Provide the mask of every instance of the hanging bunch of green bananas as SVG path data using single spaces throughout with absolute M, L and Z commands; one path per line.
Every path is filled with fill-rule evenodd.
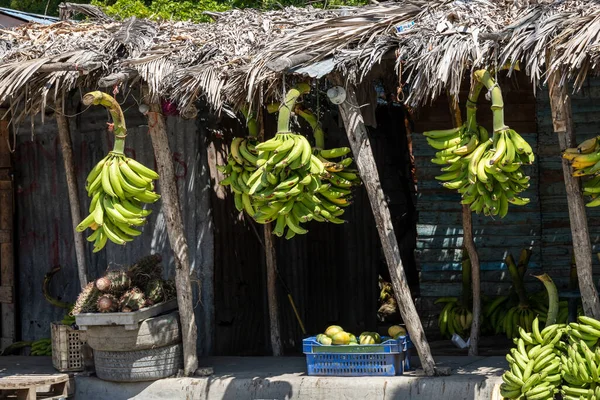
M 574 177 L 593 176 L 591 179 L 584 181 L 582 186 L 584 195 L 589 196 L 592 200 L 585 205 L 588 207 L 596 207 L 600 205 L 600 142 L 599 137 L 594 137 L 584 141 L 580 145 L 575 148 L 567 148 L 563 153 L 562 157 L 569 161 L 573 170 L 572 174 Z
M 509 203 L 517 205 L 526 205 L 530 200 L 517 195 L 529 187 L 529 178 L 521 170 L 522 164 L 533 164 L 534 158 L 531 146 L 516 132 L 504 124 L 503 103 L 501 91 L 486 69 L 474 72 L 474 78 L 467 102 L 467 125 L 444 131 L 424 132 L 430 145 L 439 150 L 432 162 L 439 164 L 449 164 L 436 179 L 443 181 L 445 187 L 459 192 L 462 196 L 462 204 L 470 205 L 471 210 L 477 213 L 483 212 L 486 216 L 498 216 L 502 218 L 507 215 Z M 476 101 L 484 85 L 492 93 L 492 110 L 494 117 L 494 131 L 493 138 L 489 139 L 488 132 L 476 124 Z
M 316 203 L 312 211 L 333 223 L 341 223 L 339 218 L 344 212 L 344 207 L 351 205 L 352 195 L 352 187 L 362 185 L 357 169 L 350 169 L 353 163 L 353 159 L 349 156 L 351 149 L 347 147 L 342 147 L 329 149 L 325 149 L 324 142 L 324 132 L 316 116 L 310 111 L 297 106 L 295 109 L 295 113 L 306 121 L 312 129 L 315 142 L 315 147 L 313 150 L 313 155 L 324 164 L 325 171 L 320 177 L 324 185 L 330 185 L 315 193 L 316 199 L 321 203 Z
M 75 228 L 80 233 L 90 227 L 94 232 L 86 239 L 94 244 L 94 252 L 98 252 L 104 247 L 108 240 L 120 245 L 124 245 L 142 232 L 134 228 L 145 224 L 146 217 L 152 212 L 143 208 L 143 203 L 154 203 L 161 197 L 154 192 L 154 181 L 160 177 L 157 173 L 138 162 L 124 155 L 124 142 L 126 134 L 126 128 L 123 113 L 117 101 L 112 97 L 104 93 L 97 91 L 89 93 L 84 96 L 84 104 L 104 105 L 111 114 L 114 123 L 113 128 L 115 139 L 113 150 L 94 167 L 87 178 L 86 188 L 88 196 L 92 198 L 89 208 L 89 215 Z
M 310 87 L 302 82 L 288 92 L 284 104 L 279 108 L 278 131 L 273 138 L 261 143 L 252 142 L 257 134 L 250 129 L 251 139 L 236 138 L 232 143 L 228 164 L 219 168 L 227 177 L 219 183 L 230 186 L 234 193 L 236 207 L 239 211 L 243 210 L 257 222 L 264 224 L 275 222 L 274 234 L 289 239 L 298 234 L 304 234 L 308 231 L 300 224 L 313 220 L 323 222 L 344 223 L 338 217 L 344 212 L 343 207 L 350 205 L 350 187 L 360 181 L 355 171 L 344 171 L 345 167 L 352 162 L 345 159 L 335 162 L 326 159 L 344 157 L 350 150 L 345 148 L 320 151 L 315 154 L 308 140 L 302 135 L 290 132 L 290 116 L 298 97 L 309 92 Z
M 244 210 L 243 194 L 248 191 L 247 183 L 250 176 L 257 168 L 257 164 L 258 152 L 255 147 L 258 143 L 258 127 L 256 119 L 249 112 L 247 108 L 242 108 L 241 111 L 245 118 L 249 136 L 244 138 L 238 137 L 233 138 L 230 148 L 226 165 L 218 165 L 217 169 L 227 177 L 220 184 L 229 186 L 234 194 L 236 208 L 240 211 Z
M 540 330 L 539 321 L 536 317 L 532 322 L 532 333 L 528 333 L 519 327 L 519 337 L 515 338 L 516 348 L 512 348 L 506 358 L 509 364 L 509 368 L 502 376 L 503 383 L 500 387 L 500 392 L 503 397 L 510 399 L 517 399 L 524 398 L 534 400 L 540 400 L 553 399 L 562 381 L 560 354 L 560 341 L 566 329 L 566 325 L 552 324 Z
M 31 355 L 36 356 L 52 356 L 52 344 L 50 338 L 43 338 L 45 339 L 40 339 L 31 343 Z

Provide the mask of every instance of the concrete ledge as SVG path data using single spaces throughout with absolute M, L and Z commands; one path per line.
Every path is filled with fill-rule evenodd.
M 464 399 L 501 400 L 497 389 L 501 383 L 501 375 L 506 365 L 505 357 L 437 357 L 435 362 L 452 368 L 452 376 L 430 378 L 421 376 L 413 370 L 402 376 L 390 377 L 314 377 L 305 375 L 307 361 L 302 357 L 286 357 L 282 358 L 264 357 L 216 357 L 201 360 L 201 365 L 213 366 L 215 374 L 209 377 L 185 378 L 171 378 L 153 382 L 139 383 L 112 383 L 93 377 L 76 376 L 76 399 L 87 400 L 123 400 L 127 399 L 146 400 L 155 400 L 254 399 L 404 399 L 419 400 Z

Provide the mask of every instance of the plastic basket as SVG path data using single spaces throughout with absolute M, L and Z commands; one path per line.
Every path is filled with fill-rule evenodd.
M 380 344 L 368 345 L 322 345 L 316 341 L 316 337 L 311 337 L 303 340 L 303 351 L 307 358 L 307 367 L 308 375 L 321 376 L 389 376 L 402 375 L 404 370 L 410 369 L 410 357 L 408 351 L 412 344 L 408 336 L 404 336 L 397 339 L 387 338 Z
M 76 330 L 68 326 L 61 323 L 53 322 L 51 326 L 52 354 L 52 360 L 54 368 L 61 372 L 68 372 L 83 371 L 85 367 L 81 349 L 82 345 L 85 341 L 85 332 L 80 330 Z

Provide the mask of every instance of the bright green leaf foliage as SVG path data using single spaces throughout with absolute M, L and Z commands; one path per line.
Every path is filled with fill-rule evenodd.
M 206 22 L 211 21 L 210 17 L 201 14 L 205 11 L 223 11 L 233 8 L 252 8 L 264 10 L 276 9 L 282 6 L 304 6 L 309 2 L 305 0 L 179 0 L 91 0 L 91 4 L 101 6 L 107 14 L 120 19 L 124 19 L 133 16 L 140 18 L 175 20 L 188 20 L 196 22 Z M 58 5 L 62 0 L 0 0 L 0 7 L 6 7 L 39 14 L 45 14 L 47 9 L 47 15 L 58 15 Z M 316 3 L 310 3 L 315 7 L 356 6 L 366 4 L 369 0 L 326 0 Z M 89 0 L 68 0 L 79 3 L 89 3 Z

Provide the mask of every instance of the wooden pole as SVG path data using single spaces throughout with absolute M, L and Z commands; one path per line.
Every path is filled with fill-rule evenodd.
M 387 202 L 380 183 L 379 175 L 364 122 L 358 105 L 354 86 L 350 84 L 344 85 L 344 80 L 340 75 L 332 74 L 329 79 L 336 85 L 345 86 L 346 94 L 346 100 L 339 105 L 340 114 L 345 126 L 347 136 L 363 182 L 367 191 L 386 260 L 390 274 L 394 291 L 401 314 L 419 356 L 423 369 L 427 375 L 432 376 L 437 374 L 434 360 L 415 306 L 412 299 L 402 261 Z
M 276 251 L 274 245 L 274 240 L 272 230 L 272 223 L 264 224 L 263 229 L 267 287 L 267 301 L 269 312 L 269 323 L 271 347 L 273 356 L 283 356 L 283 351 L 281 341 L 281 333 L 279 319 L 279 304 L 277 294 L 277 272 Z M 264 131 L 266 115 L 261 109 L 257 118 L 261 121 L 258 136 L 260 141 L 264 141 Z
M 462 204 L 462 211 L 463 237 L 463 248 L 467 251 L 471 265 L 472 309 L 473 317 L 471 326 L 469 347 L 468 352 L 469 356 L 478 356 L 478 345 L 480 328 L 481 310 L 480 266 L 478 254 L 473 238 L 472 215 L 469 205 Z M 461 126 L 463 122 L 459 105 L 457 99 L 453 96 L 448 94 L 450 110 L 454 127 Z M 467 299 L 467 294 L 464 294 Z
M 189 376 L 194 374 L 198 368 L 197 347 L 197 329 L 193 307 L 192 296 L 192 289 L 190 277 L 190 267 L 187 242 L 185 237 L 171 151 L 169 146 L 165 119 L 161 112 L 161 104 L 152 102 L 149 106 L 148 119 L 149 131 L 160 177 L 160 193 L 162 197 L 161 206 L 165 219 L 169 241 L 175 257 L 175 281 L 177 292 L 177 299 L 182 329 L 182 335 L 184 358 L 184 375 Z
M 579 178 L 573 177 L 571 173 L 571 169 L 567 160 L 562 159 L 562 165 L 567 197 L 574 255 L 577 267 L 577 273 L 583 306 L 585 315 L 600 320 L 600 304 L 592 273 L 592 250 L 590 240 L 585 207 L 581 191 Z M 550 101 L 554 130 L 558 136 L 561 153 L 567 148 L 577 147 L 573 124 L 570 98 L 567 93 L 567 84 L 560 82 L 560 74 L 556 72 L 550 76 L 549 83 Z
M 272 224 L 269 223 L 264 225 L 264 233 L 265 255 L 267 275 L 267 285 L 268 301 L 269 315 L 270 335 L 272 354 L 274 356 L 280 356 L 283 354 L 281 340 L 279 317 L 279 308 L 277 292 L 276 254 L 273 241 Z
M 0 118 L 0 312 L 0 351 L 16 341 L 15 284 L 14 241 L 14 188 L 11 173 L 12 165 L 9 144 L 9 120 Z M 4 115 L 7 111 L 0 108 L 0 115 Z
M 60 99 L 56 105 L 56 117 L 63 161 L 66 177 L 71 215 L 78 274 L 80 285 L 82 289 L 88 284 L 87 273 L 87 268 L 85 256 L 85 248 L 83 234 L 76 231 L 76 227 L 82 220 L 79 195 L 75 169 L 72 145 L 68 120 L 64 113 L 64 110 Z

